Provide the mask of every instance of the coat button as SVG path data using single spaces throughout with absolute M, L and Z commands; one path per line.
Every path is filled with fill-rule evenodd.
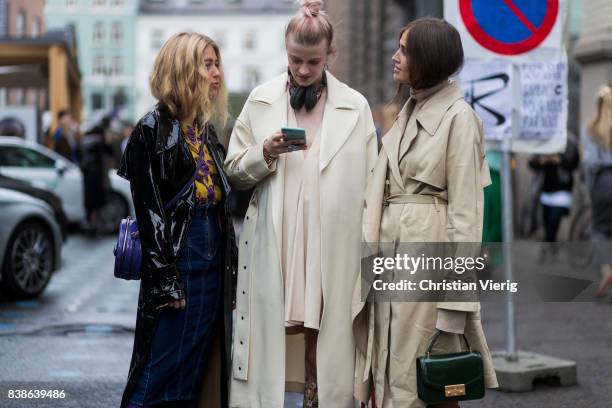
M 241 320 L 244 320 L 244 316 L 241 316 Z
M 244 264 L 243 269 L 246 270 L 247 268 L 246 264 L 245 266 Z
M 245 245 L 248 245 L 248 241 L 245 241 Z
M 243 295 L 247 293 L 243 290 L 242 293 Z
M 240 367 L 239 365 L 238 370 L 241 371 L 241 366 Z
M 246 216 L 246 220 L 249 220 L 250 219 L 249 216 Z
M 240 344 L 243 345 L 244 344 L 243 341 L 240 341 Z

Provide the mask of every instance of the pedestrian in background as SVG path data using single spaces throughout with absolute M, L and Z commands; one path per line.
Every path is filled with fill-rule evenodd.
M 586 181 L 590 191 L 592 210 L 592 239 L 595 245 L 597 258 L 600 264 L 601 281 L 597 293 L 600 298 L 608 294 L 612 302 L 612 266 L 605 256 L 609 259 L 609 255 L 612 250 L 612 85 L 604 85 L 599 90 L 597 97 L 597 106 L 595 115 L 588 125 L 585 133 L 582 137 L 585 174 Z
M 172 36 L 162 47 L 155 61 L 150 81 L 151 92 L 159 103 L 137 123 L 126 147 L 119 173 L 130 182 L 144 257 L 134 345 L 128 380 L 120 407 L 196 407 L 202 387 L 207 387 L 203 380 L 205 376 L 218 387 L 210 386 L 211 393 L 206 395 L 207 407 L 227 406 L 227 379 L 230 352 L 232 295 L 235 254 L 233 227 L 225 205 L 229 187 L 223 169 L 224 150 L 210 122 L 219 116 L 223 123 L 227 110 L 227 97 L 219 48 L 209 37 L 195 33 L 180 33 Z M 208 362 L 220 360 L 221 364 L 213 370 Z
M 99 217 L 100 212 L 106 203 L 110 186 L 110 181 L 108 175 L 108 168 L 106 165 L 106 157 L 112 155 L 112 150 L 110 146 L 107 142 L 107 134 L 110 123 L 110 117 L 104 117 L 92 125 L 85 133 L 82 139 L 79 147 L 80 163 L 80 167 L 83 173 L 84 193 L 84 200 L 87 218 L 85 228 L 87 234 L 93 237 L 97 236 L 101 228 Z
M 131 123 L 127 122 L 122 122 L 121 137 L 122 135 L 120 147 L 121 152 L 122 156 L 127 146 L 130 137 L 134 129 L 134 127 Z
M 483 188 L 490 184 L 489 168 L 486 161 L 482 122 L 464 99 L 459 84 L 448 79 L 463 65 L 463 51 L 459 32 L 444 20 L 428 18 L 409 23 L 400 33 L 399 48 L 393 57 L 394 79 L 398 84 L 398 97 L 408 85 L 411 91 L 392 128 L 382 138 L 382 148 L 375 168 L 368 182 L 363 227 L 364 241 L 368 243 L 401 243 L 452 242 L 481 243 L 483 228 Z M 423 355 L 435 332 L 442 332 L 434 350 L 438 353 L 451 353 L 461 350 L 461 333 L 465 335 L 473 349 L 482 352 L 486 388 L 498 387 L 492 359 L 482 328 L 479 302 L 364 302 L 359 283 L 354 294 L 353 323 L 357 346 L 356 397 L 365 404 L 370 397 L 370 388 L 374 387 L 376 408 L 425 407 L 418 397 L 417 388 L 416 358 Z M 458 407 L 455 402 L 443 407 Z
M 530 168 L 541 175 L 541 183 L 539 200 L 542 207 L 542 214 L 545 233 L 545 242 L 550 243 L 557 242 L 557 235 L 562 218 L 569 215 L 572 203 L 573 175 L 579 163 L 579 155 L 576 143 L 569 137 L 563 154 L 534 155 L 530 158 L 529 163 Z M 553 256 L 556 252 L 554 247 L 546 248 L 545 246 L 543 255 L 549 254 Z
M 76 151 L 77 135 L 77 125 L 74 121 L 71 114 L 68 110 L 61 110 L 58 114 L 58 126 L 52 134 L 51 139 L 51 145 L 54 151 L 68 160 L 75 162 L 77 161 Z
M 285 390 L 304 391 L 304 407 L 354 408 L 353 390 L 355 353 L 350 314 L 351 310 L 352 284 L 359 274 L 361 246 L 361 221 L 366 178 L 376 158 L 377 146 L 376 132 L 369 106 L 364 97 L 335 78 L 325 69 L 333 49 L 334 28 L 320 1 L 306 0 L 287 26 L 285 40 L 288 57 L 288 72 L 256 88 L 250 95 L 235 125 L 230 141 L 226 166 L 229 178 L 236 188 L 255 190 L 246 214 L 240 241 L 240 253 L 230 406 L 256 408 L 283 408 Z M 281 127 L 305 128 L 306 143 L 286 140 Z

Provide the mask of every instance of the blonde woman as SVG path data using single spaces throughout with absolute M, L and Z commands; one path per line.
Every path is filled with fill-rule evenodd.
M 354 355 L 355 351 L 350 318 L 352 286 L 359 271 L 363 198 L 366 178 L 376 158 L 377 142 L 372 116 L 367 101 L 358 93 L 332 76 L 325 68 L 333 48 L 333 26 L 322 8 L 322 1 L 303 1 L 301 10 L 289 21 L 285 36 L 289 71 L 256 88 L 250 95 L 236 123 L 229 145 L 226 169 L 231 182 L 238 188 L 256 188 L 246 215 L 239 246 L 240 252 L 230 406 L 254 408 L 282 408 L 285 389 L 304 390 L 304 407 L 353 408 Z M 306 143 L 286 139 L 283 127 L 305 128 Z
M 157 406 L 190 407 L 195 406 L 214 343 L 219 340 L 222 345 L 229 341 L 231 333 L 232 258 L 234 241 L 232 226 L 225 204 L 229 188 L 223 169 L 224 151 L 210 122 L 217 115 L 223 119 L 227 98 L 218 46 L 209 38 L 195 33 L 181 33 L 173 36 L 163 45 L 156 59 L 150 81 L 151 91 L 158 101 L 158 105 L 138 122 L 127 144 L 119 174 L 130 181 L 143 251 L 143 266 L 134 347 L 127 385 L 124 391 L 121 408 Z M 226 388 L 225 378 L 219 378 L 225 370 L 221 367 L 210 379 L 221 387 L 218 391 L 222 394 Z M 221 360 L 226 367 L 229 363 L 229 347 L 221 347 L 227 352 Z M 226 396 L 221 395 L 221 399 L 226 406 Z
M 603 85 L 598 92 L 596 113 L 587 128 L 587 134 L 583 137 L 584 151 L 584 162 L 586 179 L 591 195 L 593 234 L 592 238 L 596 243 L 596 248 L 599 256 L 609 253 L 612 239 L 612 85 Z M 609 262 L 600 259 L 601 281 L 597 293 L 601 298 L 607 294 L 612 303 L 612 267 Z

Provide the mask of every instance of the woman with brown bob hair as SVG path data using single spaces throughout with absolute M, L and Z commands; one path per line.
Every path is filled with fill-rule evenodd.
M 405 87 L 410 87 L 410 96 L 399 113 L 391 129 L 382 139 L 383 146 L 368 184 L 363 225 L 364 240 L 368 243 L 389 243 L 397 255 L 397 244 L 405 243 L 449 242 L 481 243 L 483 219 L 483 188 L 489 184 L 489 171 L 485 156 L 481 121 L 465 100 L 457 83 L 449 79 L 463 65 L 463 52 L 459 32 L 444 20 L 427 18 L 414 21 L 401 31 L 398 51 L 393 56 L 394 78 L 399 87 L 398 94 L 400 98 Z M 371 387 L 375 392 L 375 403 L 378 408 L 399 407 L 412 408 L 426 406 L 418 397 L 416 378 L 416 358 L 423 355 L 435 333 L 442 332 L 433 353 L 457 352 L 462 345 L 461 334 L 465 334 L 472 348 L 482 352 L 486 387 L 496 387 L 497 383 L 491 357 L 481 325 L 479 303 L 449 298 L 436 302 L 388 302 L 364 303 L 359 284 L 354 294 L 353 323 L 357 346 L 356 397 L 364 403 L 369 397 Z M 457 407 L 456 401 L 436 407 Z M 420 270 L 421 275 L 429 272 Z
M 225 153 L 210 122 L 214 119 L 225 120 L 227 100 L 218 46 L 208 37 L 195 33 L 181 33 L 173 36 L 163 45 L 155 61 L 150 81 L 151 91 L 159 103 L 137 123 L 125 150 L 119 174 L 130 182 L 142 246 L 143 262 L 134 347 L 128 380 L 120 407 L 195 407 L 214 344 L 221 344 L 222 363 L 215 372 L 206 375 L 218 386 L 222 405 L 227 406 L 227 369 L 230 359 L 232 276 L 236 259 L 233 228 L 227 211 L 226 200 L 230 190 L 223 168 Z

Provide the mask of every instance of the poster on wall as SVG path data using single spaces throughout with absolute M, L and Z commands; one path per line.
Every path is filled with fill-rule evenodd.
M 15 136 L 22 137 L 29 141 L 38 142 L 39 127 L 38 112 L 37 108 L 34 106 L 4 106 L 0 111 L 0 136 Z
M 468 59 L 465 63 L 458 77 L 459 82 L 464 93 L 465 100 L 469 103 L 483 122 L 486 141 L 499 141 L 512 136 L 512 104 L 508 103 L 512 98 L 512 64 L 505 60 L 495 60 L 487 61 Z

